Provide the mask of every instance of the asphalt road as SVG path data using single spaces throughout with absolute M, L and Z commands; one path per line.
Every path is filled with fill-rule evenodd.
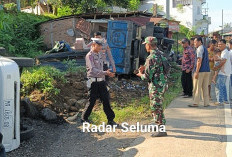
M 232 123 L 231 110 L 229 105 L 223 106 L 215 106 L 205 107 L 201 106 L 197 108 L 190 108 L 186 106 L 192 103 L 192 99 L 184 99 L 180 97 L 172 102 L 168 109 L 166 109 L 165 113 L 167 120 L 167 129 L 168 137 L 151 138 L 149 132 L 139 137 L 131 144 L 132 146 L 128 147 L 123 155 L 125 157 L 130 157 L 134 156 L 139 157 L 156 157 L 160 156 L 167 157 L 225 157 L 231 157 L 232 149 L 231 143 L 232 143 L 231 137 L 232 135 Z M 141 137 L 145 138 L 145 141 L 141 143 L 137 143 Z

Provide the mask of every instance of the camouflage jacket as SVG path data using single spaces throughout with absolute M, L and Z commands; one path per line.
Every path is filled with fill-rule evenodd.
M 141 78 L 142 78 L 142 80 L 146 79 L 155 86 L 159 85 L 160 86 L 165 86 L 167 82 L 167 78 L 164 73 L 162 61 L 166 59 L 167 58 L 163 57 L 163 52 L 162 52 L 158 50 L 152 50 L 146 60 L 145 67 L 145 69 L 144 73 Z

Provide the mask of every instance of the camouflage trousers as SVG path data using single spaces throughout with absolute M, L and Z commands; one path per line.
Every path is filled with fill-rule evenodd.
M 163 111 L 163 96 L 166 89 L 166 86 L 154 86 L 153 82 L 148 84 L 149 94 L 150 102 L 150 106 L 152 113 L 152 115 L 155 121 L 158 125 L 165 125 L 166 121 Z

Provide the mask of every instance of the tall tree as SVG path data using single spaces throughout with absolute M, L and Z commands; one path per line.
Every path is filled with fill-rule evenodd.
M 135 11 L 137 11 L 139 7 L 140 4 L 140 0 L 129 0 L 129 6 L 130 10 Z
M 53 10 L 53 14 L 57 16 L 57 12 L 58 8 L 62 6 L 62 1 L 60 0 L 47 0 L 48 6 L 49 4 L 52 5 Z

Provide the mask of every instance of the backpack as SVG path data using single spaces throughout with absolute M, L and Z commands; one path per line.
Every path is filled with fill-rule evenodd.
M 167 75 L 165 76 L 169 75 L 169 74 L 171 70 L 171 66 L 166 58 L 167 57 L 161 56 L 162 58 L 162 62 L 164 74 Z
M 162 51 L 158 51 L 160 52 L 160 56 L 162 60 L 163 69 L 164 73 L 166 76 L 169 75 L 171 68 L 171 66 L 168 61 L 166 57 L 164 56 Z

